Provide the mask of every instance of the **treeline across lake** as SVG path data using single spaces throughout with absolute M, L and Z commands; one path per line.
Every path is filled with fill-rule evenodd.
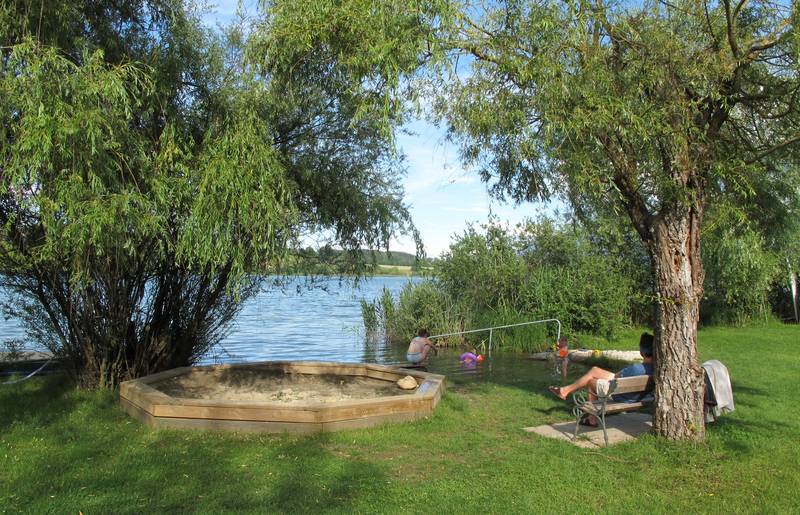
M 646 251 L 634 235 L 607 224 L 586 224 L 575 221 L 560 223 L 545 219 L 508 230 L 491 223 L 479 228 L 472 227 L 454 241 L 447 252 L 435 262 L 427 279 L 407 285 L 397 297 L 386 291 L 375 302 L 362 304 L 367 331 L 393 341 L 408 341 L 420 327 L 427 327 L 432 334 L 447 334 L 466 330 L 554 318 L 562 322 L 562 335 L 587 334 L 611 339 L 627 327 L 652 325 L 654 292 Z M 787 277 L 778 255 L 772 251 L 752 232 L 732 238 L 733 230 L 709 231 L 707 237 L 705 291 L 701 308 L 702 323 L 743 325 L 768 321 L 780 317 L 787 303 Z M 555 337 L 556 324 L 541 324 L 494 332 L 492 345 L 538 351 Z M 448 345 L 486 346 L 489 332 L 443 340 Z
M 423 274 L 431 270 L 434 262 L 432 258 L 418 256 L 407 252 L 391 251 L 383 251 L 364 249 L 346 250 L 336 249 L 329 246 L 324 246 L 318 249 L 310 247 L 297 251 L 289 258 L 290 270 L 297 274 L 326 275 L 346 275 L 360 270 L 375 275 L 401 275 L 406 276 Z

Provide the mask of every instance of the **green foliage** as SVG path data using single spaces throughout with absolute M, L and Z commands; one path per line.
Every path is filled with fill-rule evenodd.
M 463 299 L 478 312 L 493 308 L 499 308 L 510 301 L 513 305 L 526 271 L 524 265 L 517 255 L 512 236 L 501 229 L 490 225 L 486 230 L 486 235 L 481 235 L 471 226 L 462 237 L 457 238 L 435 267 L 435 272 L 441 283 L 443 290 L 454 299 Z
M 387 289 L 383 290 L 381 297 L 371 304 L 362 303 L 362 309 L 366 309 L 363 316 L 368 333 L 373 326 L 388 342 L 406 342 L 415 336 L 420 328 L 427 328 L 432 335 L 447 334 L 463 330 L 465 322 L 454 304 L 453 300 L 446 295 L 429 280 L 417 283 L 408 282 L 402 289 L 396 300 Z M 461 336 L 438 340 L 437 343 L 448 344 L 463 342 Z M 369 325 L 376 321 L 374 326 Z
M 612 213 L 598 213 L 594 216 L 581 217 L 581 225 L 586 233 L 591 244 L 599 252 L 614 262 L 615 268 L 627 278 L 632 284 L 631 296 L 628 301 L 632 319 L 635 324 L 652 327 L 654 323 L 653 307 L 655 295 L 651 261 L 647 250 L 640 237 L 626 219 Z
M 758 234 L 747 228 L 735 230 L 727 228 L 719 232 L 706 235 L 706 244 L 704 248 L 704 260 L 707 272 L 706 281 L 706 293 L 701 313 L 709 321 L 719 323 L 734 323 L 740 325 L 759 319 L 764 320 L 770 315 L 768 296 L 771 286 L 777 278 L 778 267 L 776 256 L 765 249 L 764 241 Z
M 537 224 L 529 223 L 515 234 L 490 223 L 483 235 L 472 227 L 455 241 L 434 267 L 434 279 L 406 286 L 396 304 L 384 297 L 382 301 L 387 334 L 401 338 L 413 333 L 415 327 L 427 326 L 435 334 L 446 333 L 553 318 L 561 320 L 564 333 L 581 332 L 601 335 L 608 338 L 631 321 L 630 308 L 634 285 L 616 260 L 607 256 L 589 240 L 587 235 L 574 227 L 558 227 L 548 220 Z M 497 331 L 493 336 L 493 345 L 513 345 L 528 349 L 539 348 L 555 337 L 556 326 L 552 324 Z M 488 338 L 488 333 L 479 333 L 475 338 Z
M 7 362 L 11 362 L 21 360 L 26 355 L 23 341 L 18 339 L 7 339 L 0 342 L 0 356 L 2 356 L 2 361 Z
M 551 262 L 544 260 L 534 252 L 530 263 L 544 270 L 552 268 L 549 290 L 556 300 L 552 308 L 544 305 L 539 309 L 542 316 L 548 311 L 555 310 L 573 330 L 598 334 L 610 338 L 617 329 L 630 323 L 632 301 L 641 295 L 624 262 L 617 257 L 609 247 L 600 245 L 584 230 L 574 226 L 558 233 L 550 233 L 548 226 L 548 232 L 534 231 L 538 226 L 528 226 L 533 229 L 534 245 L 554 240 L 569 244 L 560 252 L 561 260 L 555 260 L 556 267 L 548 266 Z
M 289 77 L 304 82 L 307 66 L 314 66 L 315 74 L 320 72 L 319 63 L 334 62 L 338 65 L 328 72 L 340 79 L 342 87 L 353 92 L 368 91 L 369 95 L 361 95 L 351 122 L 380 117 L 386 122 L 394 121 L 406 111 L 404 101 L 407 94 L 414 95 L 413 89 L 404 87 L 402 79 L 417 72 L 420 65 L 420 55 L 433 50 L 431 42 L 437 17 L 448 7 L 448 2 L 439 0 L 429 1 L 386 0 L 379 2 L 368 0 L 271 0 L 268 4 L 269 30 L 258 33 L 252 50 L 256 60 L 268 56 L 269 70 L 272 75 Z M 387 137 L 392 137 L 392 123 L 384 123 L 376 128 Z M 291 81 L 287 81 L 289 96 L 300 90 Z
M 55 49 L 40 49 L 29 41 L 13 48 L 1 83 L 4 138 L 11 144 L 3 145 L 3 183 L 6 203 L 16 203 L 17 210 L 4 210 L 4 223 L 22 226 L 30 216 L 38 218 L 45 237 L 33 258 L 44 261 L 74 249 L 74 272 L 77 279 L 84 274 L 82 258 L 95 252 L 102 254 L 108 252 L 109 242 L 121 242 L 130 248 L 129 232 L 141 231 L 146 234 L 157 231 L 163 220 L 130 216 L 137 209 L 152 210 L 152 206 L 134 185 L 131 169 L 136 170 L 143 159 L 141 144 L 127 122 L 141 89 L 148 87 L 149 81 L 142 71 L 131 65 L 114 68 L 105 67 L 101 51 L 85 56 L 85 64 L 79 67 L 59 56 Z M 135 227 L 114 221 L 118 219 L 141 225 Z
M 478 167 L 494 195 L 520 201 L 548 199 L 557 191 L 577 209 L 611 209 L 627 215 L 649 255 L 653 281 L 657 354 L 665 358 L 656 371 L 657 390 L 685 378 L 686 371 L 696 370 L 696 335 L 704 274 L 701 249 L 701 228 L 706 207 L 731 192 L 753 190 L 756 177 L 797 165 L 800 147 L 800 99 L 794 93 L 800 86 L 795 40 L 798 20 L 795 5 L 767 0 L 737 3 L 682 0 L 670 2 L 541 2 L 533 0 L 482 4 L 477 9 L 467 0 L 459 15 L 443 25 L 443 44 L 457 54 L 471 54 L 468 74 L 455 63 L 452 73 L 431 88 L 439 95 L 435 110 L 448 121 L 451 136 L 461 141 L 465 163 Z M 685 382 L 685 394 L 671 397 L 657 392 L 656 430 L 665 436 L 695 438 L 702 415 L 701 384 L 700 374 Z
M 421 273 L 430 268 L 432 262 L 431 258 L 421 258 L 410 253 L 381 251 L 363 249 L 356 251 L 352 250 L 344 251 L 325 245 L 317 250 L 312 247 L 308 247 L 294 251 L 290 255 L 287 262 L 286 270 L 300 274 L 323 275 L 344 275 L 355 261 L 362 263 L 368 273 L 379 275 L 394 275 L 409 276 Z
M 0 284 L 11 291 L 14 301 L 6 310 L 24 319 L 30 333 L 55 352 L 67 356 L 84 385 L 112 386 L 123 379 L 194 362 L 222 337 L 245 300 L 257 291 L 258 281 L 250 272 L 280 272 L 301 235 L 322 234 L 343 250 L 340 271 L 363 274 L 365 261 L 359 247 L 384 247 L 394 233 L 411 229 L 399 182 L 402 170 L 385 129 L 393 126 L 382 112 L 366 109 L 381 93 L 336 64 L 341 55 L 294 47 L 289 36 L 278 46 L 270 24 L 248 34 L 232 27 L 224 38 L 203 28 L 199 14 L 176 0 L 99 3 L 67 2 L 52 11 L 22 0 L 3 7 L 0 16 L 11 24 L 3 27 L 0 115 L 3 141 L 0 174 Z M 309 57 L 288 67 L 281 59 L 288 54 Z M 281 13 L 276 10 L 265 15 L 282 31 Z
M 367 338 L 374 339 L 379 331 L 377 303 L 375 301 L 371 302 L 361 299 L 360 304 L 361 305 L 362 317 L 366 332 Z
M 369 261 L 377 265 L 398 266 L 408 266 L 417 269 L 426 266 L 430 266 L 433 261 L 429 258 L 420 259 L 419 257 L 409 253 L 395 251 L 387 252 L 363 251 Z
M 112 386 L 124 378 L 192 362 L 217 342 L 238 308 L 238 301 L 254 292 L 252 281 L 242 275 L 253 263 L 274 259 L 283 251 L 277 235 L 289 228 L 294 205 L 280 184 L 285 183 L 279 163 L 256 131 L 264 124 L 231 125 L 230 133 L 209 131 L 208 146 L 188 138 L 187 118 L 173 117 L 152 141 L 152 125 L 139 126 L 131 120 L 146 117 L 159 93 L 158 70 L 133 64 L 108 65 L 101 50 L 83 54 L 76 65 L 57 50 L 26 41 L 11 48 L 2 82 L 2 113 L 5 132 L 2 214 L 3 231 L 2 282 L 16 297 L 8 311 L 21 317 L 35 336 L 52 351 L 69 358 L 84 385 Z M 245 202 L 248 209 L 240 209 L 234 200 Z
M 696 2 L 681 2 L 674 7 L 685 14 L 671 17 L 669 8 L 652 10 L 640 3 L 620 4 L 592 9 L 580 4 L 519 2 L 487 9 L 473 19 L 460 22 L 461 48 L 475 56 L 471 74 L 452 78 L 438 108 L 447 116 L 454 134 L 465 135 L 465 157 L 481 165 L 485 179 L 496 179 L 495 191 L 522 200 L 549 195 L 553 183 L 564 177 L 576 197 L 597 202 L 624 189 L 619 177 L 626 174 L 641 190 L 646 204 L 655 209 L 689 195 L 666 172 L 680 155 L 691 159 L 691 166 L 713 167 L 715 179 L 741 180 L 745 173 L 740 154 L 752 148 L 729 149 L 730 138 L 718 138 L 692 114 L 704 98 L 713 105 L 731 92 L 718 89 L 738 67 L 742 72 L 733 88 L 746 88 L 749 81 L 766 80 L 771 70 L 757 54 L 736 64 L 736 51 L 718 52 L 705 44 L 724 31 L 721 7 L 708 15 Z M 758 2 L 764 12 L 749 11 L 737 22 L 733 35 L 744 43 L 759 34 L 770 34 L 784 43 L 791 32 L 778 24 L 788 13 Z M 729 154 L 713 152 L 713 165 L 699 155 L 689 155 L 680 150 L 694 142 L 725 147 Z M 745 113 L 724 110 L 739 125 Z M 793 57 L 787 57 L 774 67 L 790 67 Z
M 215 266 L 232 263 L 234 276 L 241 276 L 262 263 L 270 263 L 283 254 L 297 216 L 291 184 L 280 162 L 280 155 L 267 143 L 271 140 L 270 129 L 261 119 L 243 112 L 234 112 L 228 117 L 214 121 L 203 140 L 208 143 L 197 158 L 198 175 L 187 182 L 191 202 L 188 217 L 178 243 L 177 257 Z

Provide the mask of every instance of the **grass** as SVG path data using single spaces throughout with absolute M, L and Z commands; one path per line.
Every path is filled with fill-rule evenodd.
M 375 266 L 374 273 L 378 275 L 411 276 L 415 273 L 411 266 L 395 265 L 389 265 L 379 264 Z
M 115 394 L 78 391 L 62 378 L 52 376 L 0 389 L 0 512 L 56 513 L 125 513 L 189 511 L 203 513 L 256 512 L 509 513 L 616 512 L 797 513 L 800 509 L 800 451 L 797 403 L 799 326 L 770 326 L 744 329 L 714 328 L 699 332 L 701 359 L 720 359 L 732 373 L 737 410 L 709 427 L 706 442 L 699 444 L 666 442 L 649 435 L 633 442 L 591 452 L 521 431 L 522 427 L 570 419 L 566 405 L 546 394 L 547 376 L 482 384 L 452 385 L 433 417 L 417 422 L 363 430 L 311 436 L 187 432 L 149 429 L 121 412 Z
M 409 277 L 421 275 L 427 271 L 431 270 L 431 267 L 415 267 L 403 265 L 396 265 L 378 264 L 374 266 L 373 273 L 377 276 L 404 276 Z

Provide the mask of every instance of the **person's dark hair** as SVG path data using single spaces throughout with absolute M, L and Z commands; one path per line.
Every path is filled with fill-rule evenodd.
M 652 334 L 646 333 L 642 333 L 640 338 L 639 349 L 641 354 L 646 357 L 653 357 L 653 345 L 654 339 Z
M 418 336 L 423 338 L 427 338 L 429 335 L 427 328 L 421 328 L 418 332 Z

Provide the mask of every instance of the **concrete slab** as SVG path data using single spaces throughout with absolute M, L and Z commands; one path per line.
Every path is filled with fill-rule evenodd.
M 524 431 L 535 433 L 545 437 L 569 441 L 577 446 L 584 448 L 595 448 L 604 446 L 604 440 L 602 428 L 593 428 L 582 426 L 577 440 L 573 440 L 575 421 L 572 421 L 534 427 L 523 428 Z M 638 412 L 634 412 L 607 416 L 606 421 L 609 445 L 632 440 L 652 429 L 652 416 L 646 413 Z

